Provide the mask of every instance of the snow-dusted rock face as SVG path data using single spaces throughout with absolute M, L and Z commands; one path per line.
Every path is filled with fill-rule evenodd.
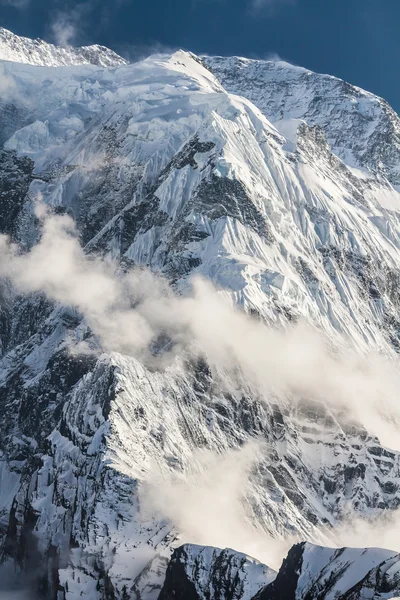
M 229 549 L 222 550 L 210 547 L 206 548 L 187 544 L 176 549 L 173 554 L 168 566 L 164 585 L 159 596 L 159 600 L 206 600 L 210 598 L 214 600 L 251 600 L 254 595 L 276 578 L 276 572 L 252 558 Z
M 336 600 L 373 600 L 393 598 L 400 593 L 400 558 L 397 553 L 382 549 L 344 548 L 336 549 L 326 548 L 307 543 L 301 543 L 292 547 L 277 573 L 248 556 L 229 550 L 221 550 L 210 547 L 200 547 L 189 544 L 180 547 L 175 550 L 169 562 L 163 587 L 158 600 Z
M 65 66 L 89 64 L 98 65 L 104 67 L 111 67 L 127 63 L 124 59 L 111 50 L 103 46 L 95 45 L 76 48 L 69 46 L 65 48 L 51 44 L 39 39 L 33 40 L 29 38 L 18 36 L 4 28 L 0 27 L 0 60 L 10 61 L 34 65 L 49 66 Z
M 166 276 L 179 293 L 186 293 L 191 275 L 199 274 L 216 284 L 227 301 L 276 325 L 304 319 L 338 341 L 346 334 L 351 345 L 393 353 L 399 348 L 400 195 L 386 178 L 353 170 L 330 149 L 321 122 L 276 129 L 250 101 L 230 94 L 197 57 L 183 51 L 109 69 L 91 64 L 59 69 L 8 62 L 1 63 L 8 85 L 0 103 L 4 147 L 0 155 L 0 228 L 25 250 L 35 247 L 41 227 L 33 209 L 38 196 L 56 214 L 72 214 L 85 250 L 120 262 L 122 268 L 147 267 Z M 75 307 L 60 307 L 38 292 L 23 296 L 7 281 L 2 284 L 0 312 L 0 450 L 0 493 L 1 577 L 19 567 L 49 599 L 70 600 L 85 597 L 94 600 L 157 600 L 171 551 L 186 541 L 179 538 L 179 526 L 163 515 L 147 514 L 140 496 L 142 485 L 157 468 L 165 478 L 203 469 L 198 449 L 219 455 L 260 437 L 267 443 L 267 450 L 258 452 L 257 466 L 243 483 L 248 519 L 259 531 L 280 539 L 296 534 L 303 539 L 317 535 L 318 527 L 335 525 L 349 510 L 371 517 L 400 506 L 399 453 L 383 447 L 361 420 L 350 425 L 346 416 L 329 406 L 264 399 L 249 381 L 235 382 L 203 361 L 188 357 L 155 371 L 131 356 L 116 353 L 80 354 L 76 344 L 94 337 Z M 343 117 L 342 136 L 360 147 L 366 143 L 365 133 Z M 198 550 L 194 562 L 214 569 L 213 550 Z M 244 562 L 231 556 L 226 565 L 241 572 Z M 354 115 L 358 120 L 361 107 L 355 103 Z
M 322 127 L 333 151 L 349 166 L 379 173 L 387 177 L 394 184 L 400 184 L 400 121 L 398 116 L 385 100 L 332 76 L 317 74 L 305 69 L 280 61 L 253 60 L 239 57 L 204 57 L 205 63 L 217 77 L 228 91 L 249 98 L 284 135 L 295 131 L 297 123 L 303 120 L 310 125 L 318 125 Z
M 358 548 L 347 548 L 335 549 L 325 548 L 306 543 L 302 543 L 293 547 L 284 561 L 276 579 L 257 594 L 253 600 L 323 600 L 333 600 L 339 598 L 343 600 L 362 600 L 367 599 L 374 600 L 395 598 L 400 592 L 400 556 L 394 552 L 373 548 L 366 549 Z

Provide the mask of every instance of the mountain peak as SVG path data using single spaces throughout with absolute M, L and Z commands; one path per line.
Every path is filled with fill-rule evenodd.
M 4 28 L 0 27 L 0 60 L 29 64 L 39 66 L 65 66 L 89 64 L 97 65 L 103 67 L 110 67 L 125 64 L 127 61 L 111 50 L 103 46 L 98 45 L 86 46 L 75 48 L 71 46 L 61 47 L 44 41 L 40 39 L 32 39 L 25 37 L 19 36 Z
M 394 185 L 400 185 L 399 159 L 400 155 L 400 118 L 386 101 L 371 93 L 331 75 L 321 74 L 282 61 L 253 59 L 246 59 L 239 57 L 203 57 L 204 62 L 228 92 L 242 96 L 254 103 L 268 119 L 279 129 L 279 124 L 290 119 L 304 119 L 309 125 L 322 127 L 333 152 L 351 168 L 360 169 L 370 174 L 384 176 Z

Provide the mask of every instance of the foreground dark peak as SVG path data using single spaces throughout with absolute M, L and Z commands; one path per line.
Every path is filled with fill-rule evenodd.
M 278 574 L 251 558 L 231 550 L 221 550 L 214 548 L 201 548 L 188 544 L 175 550 L 168 566 L 164 585 L 158 600 L 326 600 L 330 599 L 351 600 L 376 600 L 384 598 L 392 598 L 400 593 L 400 556 L 394 552 L 377 549 L 347 548 L 335 549 L 325 548 L 306 543 L 294 545 L 284 560 Z
M 276 577 L 276 572 L 251 557 L 229 549 L 221 550 L 217 548 L 196 546 L 189 543 L 175 550 L 168 565 L 165 581 L 158 600 L 202 600 L 210 597 L 216 600 L 250 600 L 255 594 Z

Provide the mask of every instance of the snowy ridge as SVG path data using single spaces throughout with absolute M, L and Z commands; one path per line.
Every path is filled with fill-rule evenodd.
M 391 599 L 400 591 L 400 556 L 394 552 L 373 548 L 366 549 L 354 548 L 331 549 L 303 543 L 293 546 L 277 574 L 253 559 L 231 550 L 221 550 L 214 548 L 199 548 L 193 545 L 187 544 L 175 550 L 169 564 L 164 585 L 160 595 L 160 600 L 223 600 L 231 599 L 250 600 L 332 600 Z M 253 582 L 251 587 L 245 586 L 248 580 Z
M 206 548 L 187 544 L 175 550 L 170 560 L 164 585 L 159 596 L 159 600 L 190 600 L 205 600 L 210 597 L 216 600 L 222 600 L 226 598 L 233 600 L 251 600 L 260 589 L 274 580 L 277 573 L 250 557 L 228 549 Z
M 322 127 L 333 152 L 351 167 L 360 168 L 368 173 L 377 174 L 386 177 L 394 184 L 400 184 L 400 118 L 386 101 L 374 95 L 333 76 L 320 74 L 280 61 L 253 60 L 239 57 L 203 57 L 205 63 L 215 74 L 228 91 L 245 97 L 252 101 L 279 130 L 287 130 L 288 123 L 298 120 L 304 120 L 310 125 L 318 125 Z
M 297 122 L 276 128 L 250 100 L 234 95 L 192 53 L 178 52 L 108 69 L 93 64 L 57 69 L 6 62 L 3 67 L 12 91 L 1 117 L 8 134 L 0 155 L 0 228 L 25 249 L 32 247 L 40 237 L 32 202 L 38 195 L 56 214 L 72 214 L 86 252 L 116 259 L 126 268 L 136 265 L 164 274 L 178 291 L 185 293 L 192 275 L 197 273 L 214 282 L 227 301 L 282 327 L 302 318 L 339 342 L 346 333 L 350 343 L 364 350 L 374 347 L 392 356 L 399 347 L 400 195 L 382 173 L 361 176 L 333 153 L 320 126 L 307 122 L 307 114 L 297 114 Z M 131 356 L 114 352 L 98 357 L 69 350 L 92 334 L 75 308 L 61 308 L 39 294 L 22 296 L 5 283 L 1 295 L 0 431 L 1 463 L 0 510 L 2 572 L 33 569 L 53 599 L 155 600 L 161 590 L 170 553 L 185 541 L 221 547 L 217 532 L 200 527 L 197 540 L 185 539 L 170 515 L 147 514 L 141 502 L 141 492 L 156 468 L 164 479 L 207 473 L 198 451 L 209 451 L 221 461 L 219 480 L 224 477 L 224 456 L 261 436 L 268 443 L 268 451 L 258 451 L 256 468 L 242 484 L 248 519 L 254 528 L 251 542 L 262 540 L 252 554 L 265 561 L 265 534 L 284 540 L 293 535 L 306 539 L 321 537 L 320 528 L 334 526 L 351 511 L 370 518 L 400 506 L 399 453 L 383 447 L 365 410 L 352 423 L 335 407 L 263 399 L 249 381 L 234 381 L 223 371 L 212 371 L 205 362 L 184 357 L 163 370 L 153 371 Z M 242 575 L 244 566 L 258 572 L 248 582 L 248 597 L 264 567 L 234 553 L 223 555 Z M 197 548 L 189 553 L 189 559 L 208 573 L 219 552 Z M 364 130 L 343 118 L 343 136 L 368 145 Z M 281 65 L 281 79 L 304 75 L 304 71 Z M 221 514 L 213 512 L 203 522 L 221 522 Z M 341 558 L 319 550 L 328 563 Z M 235 547 L 235 527 L 228 545 Z
M 257 594 L 253 600 L 277 600 L 281 598 L 288 600 L 304 600 L 317 598 L 321 600 L 334 600 L 338 597 L 342 600 L 360 600 L 366 598 L 373 600 L 384 599 L 390 599 L 399 594 L 400 586 L 400 563 L 398 554 L 385 550 L 373 548 L 344 548 L 336 549 L 324 548 L 305 543 L 293 547 L 284 561 L 276 579 Z
M 121 65 L 127 63 L 124 59 L 111 50 L 103 46 L 95 45 L 76 48 L 69 46 L 65 48 L 51 44 L 39 39 L 33 40 L 29 38 L 18 36 L 4 28 L 0 27 L 0 60 L 51 67 L 90 64 L 106 67 Z

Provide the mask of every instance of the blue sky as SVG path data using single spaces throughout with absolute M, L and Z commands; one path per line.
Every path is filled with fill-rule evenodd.
M 157 50 L 183 48 L 199 53 L 231 55 L 265 58 L 277 55 L 284 59 L 319 72 L 331 73 L 384 97 L 400 112 L 400 37 L 398 32 L 400 24 L 400 0 L 62 0 L 0 0 L 0 24 L 18 34 L 43 38 L 49 41 L 69 42 L 79 44 L 101 43 L 135 59 Z

